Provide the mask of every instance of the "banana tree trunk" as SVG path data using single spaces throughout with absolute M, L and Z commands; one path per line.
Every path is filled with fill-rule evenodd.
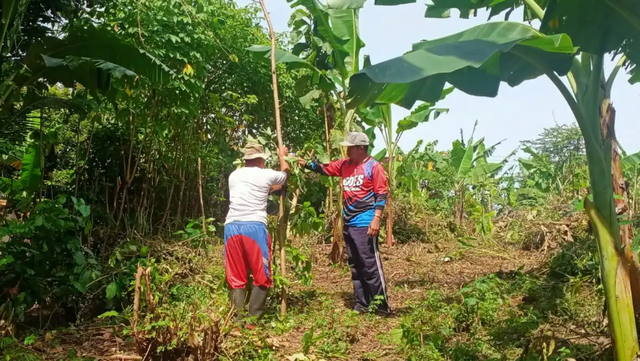
M 462 187 L 460 187 L 455 193 L 456 198 L 455 211 L 455 219 L 458 224 L 461 225 L 463 221 L 464 213 L 464 191 Z
M 629 220 L 630 212 L 627 189 L 623 174 L 620 155 L 618 151 L 617 141 L 615 133 L 615 109 L 612 105 L 610 99 L 604 99 L 601 105 L 600 112 L 600 120 L 602 132 L 611 143 L 612 149 L 612 186 L 615 197 L 615 212 L 617 216 L 622 216 Z M 640 266 L 637 255 L 631 249 L 631 244 L 633 240 L 633 229 L 631 224 L 620 225 L 620 244 L 624 252 L 622 259 L 628 271 L 632 295 L 635 314 L 637 315 L 640 310 Z
M 603 71 L 603 55 L 591 55 L 592 67 L 584 97 L 579 104 L 569 95 L 565 95 L 576 116 L 584 138 L 589 171 L 593 203 L 586 201 L 586 211 L 594 227 L 598 243 L 601 273 L 615 358 L 619 361 L 630 361 L 635 359 L 639 350 L 631 289 L 630 273 L 625 261 L 625 251 L 620 241 L 620 231 L 615 208 L 611 173 L 612 167 L 612 143 L 609 138 L 610 126 L 602 129 L 600 119 L 603 96 L 601 92 L 601 82 Z M 565 94 L 558 81 L 552 77 L 559 89 Z

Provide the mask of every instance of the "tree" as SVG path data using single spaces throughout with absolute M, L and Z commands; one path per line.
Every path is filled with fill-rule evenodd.
M 519 159 L 521 171 L 525 173 L 526 179 L 525 189 L 538 191 L 547 194 L 556 194 L 562 197 L 568 195 L 575 197 L 580 196 L 580 191 L 588 187 L 588 174 L 583 138 L 576 124 L 562 125 L 544 129 L 542 133 L 536 139 L 522 142 L 525 152 L 531 157 Z
M 393 102 L 410 108 L 416 100 L 433 99 L 447 81 L 466 93 L 483 96 L 496 96 L 500 80 L 514 86 L 526 80 L 545 74 L 561 92 L 575 116 L 585 140 L 595 211 L 588 213 L 593 223 L 601 226 L 596 232 L 600 249 L 602 277 L 607 301 L 610 328 L 615 346 L 615 354 L 619 360 L 632 360 L 638 350 L 629 276 L 629 247 L 621 245 L 617 216 L 615 210 L 611 178 L 612 156 L 611 122 L 605 122 L 604 135 L 601 128 L 601 114 L 611 114 L 606 92 L 601 92 L 604 77 L 602 72 L 604 55 L 608 52 L 624 52 L 629 61 L 637 62 L 640 51 L 637 45 L 640 34 L 637 21 L 640 17 L 640 3 L 636 1 L 625 2 L 613 0 L 604 2 L 579 3 L 575 1 L 551 2 L 543 17 L 543 27 L 553 25 L 551 35 L 545 35 L 526 25 L 506 22 L 484 24 L 445 38 L 415 44 L 412 51 L 402 56 L 365 69 L 351 79 L 352 108 L 371 101 Z M 572 86 L 573 94 L 558 77 L 567 74 L 574 69 Z M 574 61 L 575 53 L 574 44 L 581 47 L 583 61 L 579 64 Z M 583 11 L 596 14 L 597 22 Z M 637 68 L 631 80 L 637 79 Z M 617 252 L 621 252 L 626 256 L 621 258 Z

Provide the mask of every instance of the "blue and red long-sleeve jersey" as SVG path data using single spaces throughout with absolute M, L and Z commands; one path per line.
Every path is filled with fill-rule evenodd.
M 383 166 L 372 158 L 370 156 L 362 162 L 358 164 L 348 159 L 342 159 L 330 162 L 329 164 L 324 165 L 317 162 L 312 162 L 306 167 L 317 173 L 328 176 L 341 177 L 343 189 L 343 215 L 345 224 L 354 227 L 368 227 L 374 217 L 375 209 L 383 209 L 386 203 L 387 195 L 387 180 Z

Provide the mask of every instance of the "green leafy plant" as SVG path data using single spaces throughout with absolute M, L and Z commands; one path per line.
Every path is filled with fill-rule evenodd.
M 205 246 L 204 242 L 208 236 L 207 234 L 214 234 L 216 230 L 216 226 L 212 224 L 216 220 L 212 218 L 207 218 L 206 223 L 207 233 L 204 232 L 201 219 L 196 219 L 190 220 L 183 230 L 181 230 L 174 232 L 174 235 L 179 235 L 182 241 L 189 241 L 194 246 L 199 248 Z
M 312 262 L 310 257 L 301 252 L 301 250 L 297 248 L 288 245 L 286 249 L 287 253 L 287 259 L 293 267 L 294 276 L 299 279 L 301 284 L 306 286 L 310 286 L 312 282 L 313 277 L 312 272 Z
M 309 235 L 313 233 L 321 233 L 324 229 L 324 214 L 318 214 L 310 202 L 304 202 L 303 204 L 299 205 L 292 217 L 291 222 L 291 230 L 293 234 L 300 236 L 305 235 Z
M 22 221 L 14 220 L 7 220 L 0 229 L 0 238 L 8 237 L 10 241 L 0 244 L 0 283 L 3 288 L 13 290 L 3 294 L 0 300 L 3 305 L 2 314 L 6 317 L 16 316 L 20 321 L 24 316 L 24 312 L 37 302 L 43 304 L 50 303 L 68 308 L 80 301 L 79 297 L 87 292 L 101 274 L 101 268 L 91 252 L 83 246 L 83 239 L 91 229 L 90 210 L 83 200 L 71 196 L 71 205 L 63 195 L 53 200 L 44 200 L 38 203 L 26 219 Z

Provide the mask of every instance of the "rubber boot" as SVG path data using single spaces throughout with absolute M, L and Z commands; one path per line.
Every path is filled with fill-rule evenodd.
M 232 304 L 235 310 L 235 315 L 234 319 L 235 323 L 239 323 L 242 321 L 245 301 L 246 290 L 243 288 L 230 289 L 230 296 Z
M 265 306 L 266 302 L 268 296 L 269 288 L 265 287 L 259 287 L 253 286 L 251 292 L 249 304 L 249 316 L 254 319 L 260 318 L 263 314 L 265 310 Z

